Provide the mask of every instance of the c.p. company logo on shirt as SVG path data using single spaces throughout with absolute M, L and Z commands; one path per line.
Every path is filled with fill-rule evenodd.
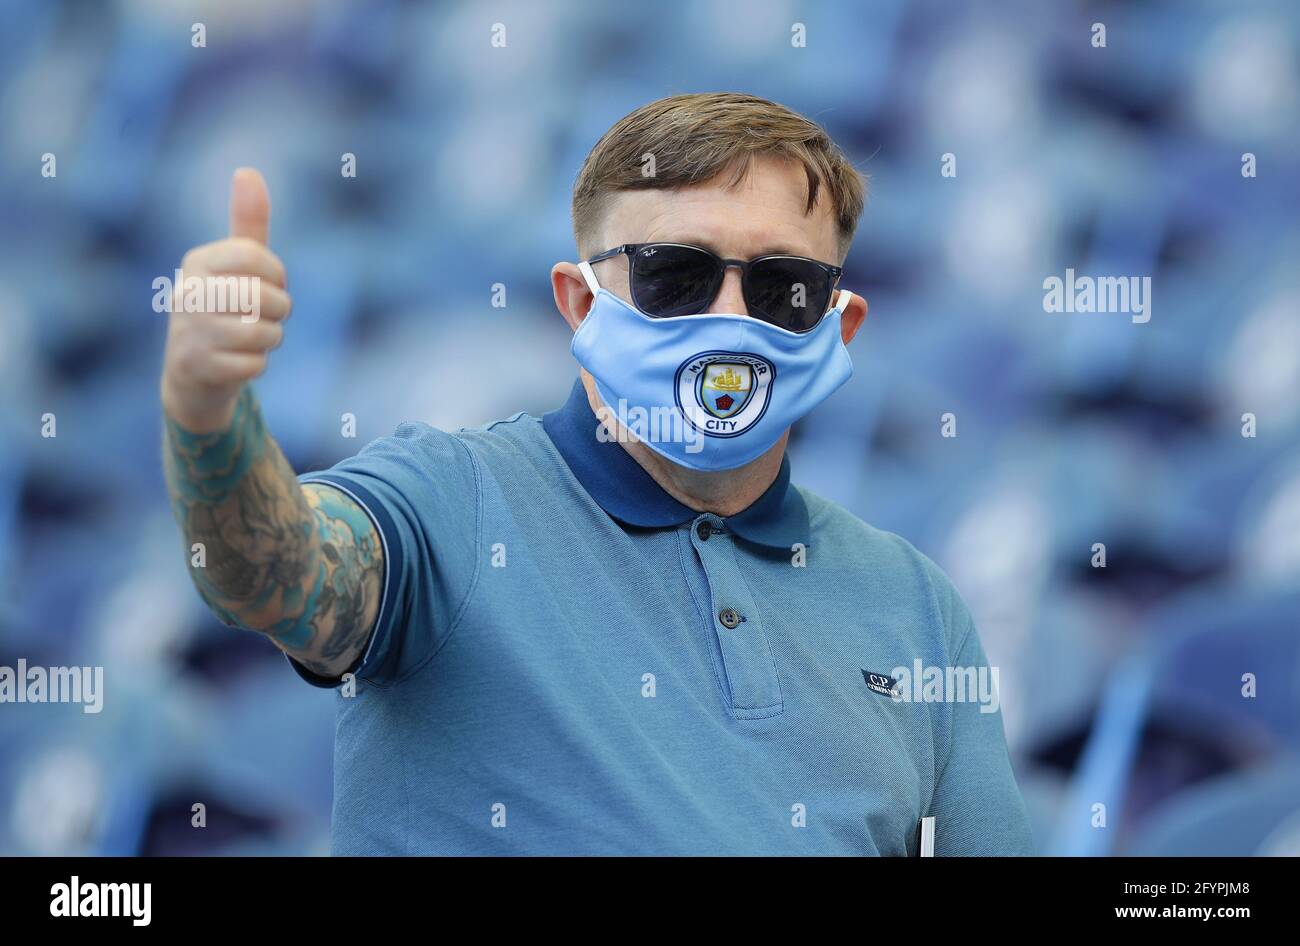
M 861 670 L 863 678 L 868 688 L 875 692 L 888 697 L 895 698 L 899 696 L 898 681 L 889 675 L 882 674 Z
M 766 358 L 749 353 L 712 351 L 696 355 L 684 362 L 677 371 L 675 381 L 677 407 L 692 426 L 709 436 L 722 437 L 735 437 L 753 427 L 764 415 L 770 401 L 775 368 Z

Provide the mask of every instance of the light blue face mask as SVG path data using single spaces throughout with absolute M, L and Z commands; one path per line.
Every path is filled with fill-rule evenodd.
M 588 262 L 578 264 L 596 299 L 574 336 L 570 351 L 595 380 L 606 440 L 618 429 L 613 420 L 667 460 L 698 471 L 730 470 L 754 460 L 772 447 L 789 426 L 813 410 L 852 376 L 852 362 L 841 336 L 841 316 L 853 294 L 840 289 L 837 304 L 809 333 L 797 334 L 747 315 L 711 313 L 653 319 L 599 285 Z

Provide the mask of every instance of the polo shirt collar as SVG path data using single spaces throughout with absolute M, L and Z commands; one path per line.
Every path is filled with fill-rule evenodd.
M 650 528 L 676 526 L 697 518 L 700 514 L 670 496 L 616 441 L 600 441 L 596 434 L 598 421 L 590 406 L 584 386 L 577 379 L 565 405 L 542 416 L 543 427 L 577 479 L 608 515 L 627 525 Z M 809 544 L 809 522 L 806 504 L 796 488 L 791 487 L 789 457 L 784 457 L 777 477 L 765 492 L 743 512 L 722 519 L 728 529 L 747 541 L 788 552 L 795 543 Z

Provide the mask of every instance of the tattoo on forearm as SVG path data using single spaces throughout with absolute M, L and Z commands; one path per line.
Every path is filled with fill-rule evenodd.
M 190 574 L 203 599 L 224 624 L 262 631 L 316 673 L 335 674 L 342 658 L 359 650 L 376 615 L 382 579 L 382 548 L 368 516 L 344 494 L 326 485 L 301 486 L 281 451 L 267 433 L 251 386 L 244 389 L 228 429 L 210 434 L 193 434 L 167 419 L 163 462 L 173 510 L 189 548 L 202 542 L 206 551 L 206 567 L 190 567 Z

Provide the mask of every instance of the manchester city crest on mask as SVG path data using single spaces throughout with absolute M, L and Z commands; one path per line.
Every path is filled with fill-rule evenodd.
M 697 399 L 704 408 L 717 418 L 727 418 L 743 410 L 753 394 L 753 370 L 750 365 L 726 362 L 716 362 L 706 366 L 697 376 Z
M 775 369 L 768 360 L 754 354 L 716 351 L 693 356 L 679 367 L 676 377 L 676 403 L 689 423 L 705 434 L 720 437 L 734 437 L 753 427 L 764 414 L 770 398 Z

